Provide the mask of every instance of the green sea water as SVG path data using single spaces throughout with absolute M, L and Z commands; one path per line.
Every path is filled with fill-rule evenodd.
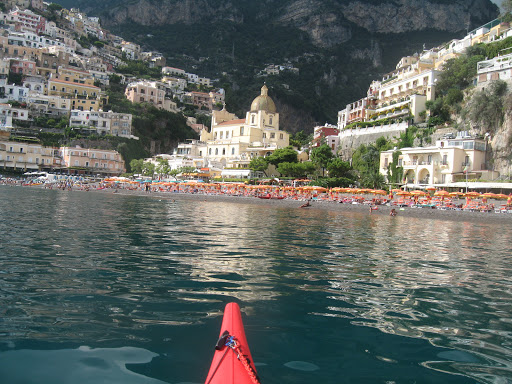
M 129 196 L 0 186 L 0 384 L 152 383 L 201 383 L 205 380 L 219 332 L 224 304 L 235 300 L 242 308 L 246 334 L 262 383 L 512 383 L 512 232 L 510 226 L 377 215 L 359 212 L 335 212 L 281 208 L 273 206 L 142 196 Z

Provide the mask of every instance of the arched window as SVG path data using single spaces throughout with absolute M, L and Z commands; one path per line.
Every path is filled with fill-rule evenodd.
M 251 118 L 251 124 L 254 124 L 255 122 L 255 115 L 253 114 Z
M 226 153 L 225 147 L 224 149 L 223 147 L 222 154 L 223 155 L 227 154 Z

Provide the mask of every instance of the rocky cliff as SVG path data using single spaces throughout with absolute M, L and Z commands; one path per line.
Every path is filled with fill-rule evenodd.
M 103 20 L 108 26 L 131 23 L 147 26 L 158 26 L 176 24 L 214 23 L 219 21 L 240 24 L 253 20 L 263 23 L 287 25 L 305 31 L 314 43 L 322 47 L 328 47 L 348 41 L 353 37 L 354 28 L 361 28 L 369 32 L 386 34 L 425 30 L 429 29 L 450 32 L 458 32 L 493 19 L 497 14 L 497 7 L 488 0 L 349 0 L 345 1 L 313 0 L 270 0 L 259 2 L 251 0 L 224 1 L 214 0 L 139 0 L 123 3 L 104 1 L 103 6 L 110 4 L 112 8 L 102 14 Z M 80 5 L 93 11 L 98 9 L 91 0 L 81 0 Z

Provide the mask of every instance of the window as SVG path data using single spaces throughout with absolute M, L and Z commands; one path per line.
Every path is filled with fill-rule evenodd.
M 208 152 L 210 156 L 212 154 L 212 150 L 213 149 L 209 148 L 209 152 Z
M 231 151 L 231 154 L 234 155 L 235 153 L 235 148 L 233 147 Z
M 447 154 L 444 154 L 442 160 L 442 165 L 447 165 Z
M 222 155 L 225 155 L 226 153 L 226 151 L 224 147 L 222 150 Z
M 282 138 L 283 140 L 284 136 L 281 132 L 280 137 L 281 140 Z
M 240 127 L 240 135 L 244 135 L 244 127 Z
M 223 139 L 223 132 L 220 132 L 219 134 L 219 138 L 222 139 Z
M 215 151 L 215 155 L 218 155 L 218 148 L 216 148 Z
M 255 115 L 252 115 L 251 118 L 251 124 L 254 124 L 255 122 Z
M 273 139 L 275 138 L 275 133 L 271 133 L 270 138 Z
M 273 123 L 273 118 L 271 115 L 269 118 L 269 124 L 272 125 Z
M 263 133 L 263 137 L 265 140 L 266 136 L 266 133 Z

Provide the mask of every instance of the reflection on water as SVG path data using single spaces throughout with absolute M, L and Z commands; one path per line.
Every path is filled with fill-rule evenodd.
M 356 212 L 344 213 L 282 209 L 256 205 L 177 200 L 0 187 L 0 304 L 0 362 L 0 375 L 14 374 L 10 361 L 46 361 L 53 357 L 71 367 L 90 363 L 94 378 L 106 369 L 119 382 L 136 382 L 142 375 L 153 378 L 143 382 L 200 381 L 211 351 L 205 349 L 198 362 L 196 349 L 218 333 L 218 318 L 226 301 L 237 300 L 255 326 L 248 331 L 259 336 L 248 340 L 259 347 L 260 374 L 267 374 L 266 383 L 337 382 L 341 373 L 353 380 L 408 382 L 410 376 L 421 382 L 469 382 L 457 373 L 484 383 L 501 382 L 512 376 L 511 326 L 512 264 L 510 228 L 481 224 L 372 215 Z M 137 363 L 151 367 L 128 372 L 118 361 L 123 347 L 134 347 Z M 42 352 L 23 348 L 23 343 L 58 343 Z M 155 358 L 174 351 L 174 359 L 161 366 Z M 61 350 L 59 342 L 76 346 L 71 352 Z M 368 367 L 364 373 L 350 366 Z M 95 349 L 75 349 L 85 344 Z M 177 368 L 188 367 L 188 374 Z

